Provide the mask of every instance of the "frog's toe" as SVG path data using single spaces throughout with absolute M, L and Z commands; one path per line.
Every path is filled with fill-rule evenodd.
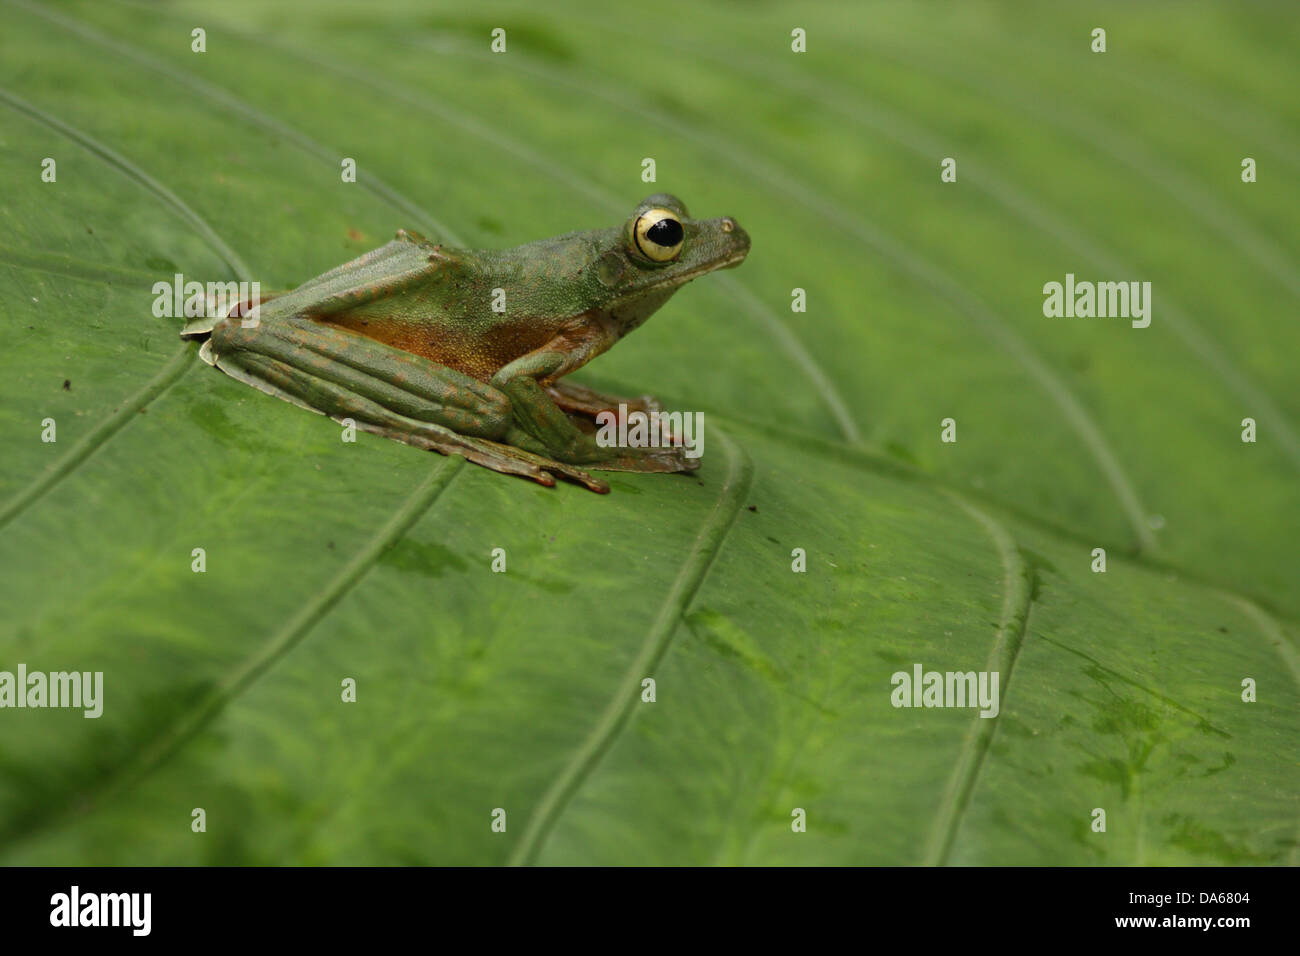
M 604 481 L 579 468 L 557 461 L 546 463 L 544 473 L 551 477 L 548 472 L 554 472 L 560 476 L 574 483 L 579 484 L 596 493 L 605 494 L 610 490 L 608 484 Z M 552 486 L 555 479 L 552 477 Z
M 684 449 L 677 447 L 626 449 L 621 455 L 592 464 L 595 469 L 602 470 L 653 473 L 667 473 L 690 472 L 697 470 L 700 466 L 701 459 L 697 457 L 692 458 L 685 455 Z
M 560 472 L 565 478 L 598 494 L 607 494 L 610 490 L 609 485 L 604 481 L 582 470 L 565 466 L 560 466 Z

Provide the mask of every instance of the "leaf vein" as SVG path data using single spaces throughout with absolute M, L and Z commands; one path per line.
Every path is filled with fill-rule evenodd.
M 1004 702 L 1011 683 L 1012 672 L 1027 632 L 1032 603 L 1031 573 L 1010 533 L 992 517 L 955 492 L 946 492 L 953 501 L 987 532 L 996 547 L 1003 569 L 1003 605 L 997 633 L 985 669 L 1000 674 L 1000 699 Z M 974 717 L 942 797 L 926 843 L 922 860 L 928 865 L 947 864 L 954 841 L 1003 713 L 1001 704 L 998 715 L 992 718 Z
M 747 497 L 753 476 L 753 461 L 723 432 L 715 428 L 713 432 L 726 451 L 729 470 L 711 514 L 706 518 L 690 552 L 663 601 L 638 654 L 623 677 L 597 723 L 541 797 L 509 862 L 512 866 L 534 863 L 553 827 L 571 799 L 629 723 L 638 699 L 641 680 L 652 671 L 667 651 L 680 620 L 697 593 L 733 525 L 736 516 Z

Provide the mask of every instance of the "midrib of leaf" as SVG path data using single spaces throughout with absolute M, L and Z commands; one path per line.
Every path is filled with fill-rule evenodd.
M 625 673 L 600 718 L 541 798 L 508 862 L 514 866 L 534 863 L 554 825 L 574 795 L 630 721 L 639 696 L 642 679 L 650 675 L 665 654 L 682 617 L 703 582 L 749 492 L 754 468 L 748 456 L 721 430 L 715 427 L 712 433 L 725 450 L 729 468 L 719 496 L 695 540 L 693 547 L 664 599 L 636 658 Z
M 1032 592 L 1029 569 L 1011 535 L 1000 523 L 959 494 L 948 492 L 948 496 L 989 535 L 995 545 L 1003 570 L 1003 604 L 997 634 L 985 666 L 986 672 L 998 672 L 1000 705 L 997 716 L 990 718 L 974 715 L 931 826 L 923 855 L 923 862 L 928 865 L 946 864 L 955 837 L 1005 708 L 1013 670 L 1028 628 Z

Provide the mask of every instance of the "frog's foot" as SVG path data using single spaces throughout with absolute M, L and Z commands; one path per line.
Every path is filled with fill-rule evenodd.
M 566 381 L 559 381 L 547 387 L 547 391 L 558 407 L 568 412 L 575 412 L 593 418 L 602 411 L 617 412 L 620 405 L 625 405 L 629 412 L 636 411 L 647 413 L 662 410 L 662 405 L 656 398 L 646 395 L 635 398 L 615 396 L 599 392 L 582 385 Z

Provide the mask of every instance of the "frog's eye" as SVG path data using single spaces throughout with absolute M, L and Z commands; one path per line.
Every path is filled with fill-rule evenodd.
M 658 208 L 648 210 L 640 215 L 635 222 L 633 230 L 633 238 L 639 253 L 646 258 L 654 262 L 667 262 L 675 258 L 680 252 L 684 236 L 684 230 L 681 222 L 674 213 L 665 209 Z

